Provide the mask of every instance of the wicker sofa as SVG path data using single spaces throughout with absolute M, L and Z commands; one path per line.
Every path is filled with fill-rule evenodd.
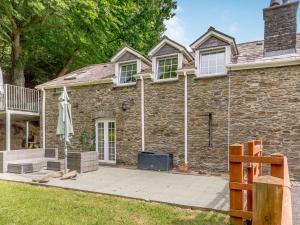
M 0 151 L 0 173 L 10 172 L 17 173 L 26 173 L 39 171 L 44 167 L 46 167 L 48 159 L 49 160 L 58 160 L 58 149 L 52 148 L 53 149 L 47 148 L 49 149 L 30 149 L 22 150 L 4 151 Z

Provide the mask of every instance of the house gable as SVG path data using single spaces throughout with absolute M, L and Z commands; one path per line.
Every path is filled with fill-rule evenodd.
M 117 54 L 112 57 L 111 62 L 115 63 L 127 61 L 134 60 L 140 60 L 148 65 L 151 65 L 151 61 L 146 57 L 142 54 L 136 50 L 128 46 L 124 46 Z
M 138 59 L 139 58 L 135 55 L 129 52 L 126 52 L 121 56 L 120 57 L 118 60 L 118 62 L 122 62 L 127 61 Z
M 210 27 L 207 32 L 200 37 L 189 46 L 195 51 L 205 48 L 215 48 L 219 47 L 226 46 L 230 45 L 232 50 L 232 54 L 235 55 L 239 54 L 238 53 L 238 51 L 235 40 L 234 38 L 215 29 L 214 27 Z
M 158 56 L 168 55 L 173 54 L 180 54 L 189 61 L 193 61 L 193 57 L 187 49 L 182 45 L 172 40 L 166 36 L 163 36 L 161 40 L 157 45 L 152 48 L 148 54 L 150 58 L 154 58 Z
M 172 46 L 169 44 L 165 43 L 153 56 L 160 56 L 173 54 L 178 53 L 180 53 L 180 51 L 176 48 Z
M 212 36 L 209 38 L 200 45 L 199 46 L 197 49 L 203 49 L 212 48 L 221 47 L 229 45 L 230 44 L 214 36 Z

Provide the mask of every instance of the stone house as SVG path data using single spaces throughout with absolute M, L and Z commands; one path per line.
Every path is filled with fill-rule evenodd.
M 67 86 L 72 105 L 73 121 L 75 132 L 70 148 L 75 151 L 81 150 L 81 138 L 84 133 L 87 137 L 86 149 L 96 149 L 100 154 L 100 161 L 104 163 L 136 165 L 139 151 L 155 151 L 173 153 L 176 164 L 187 163 L 191 169 L 212 172 L 226 172 L 228 168 L 228 145 L 235 143 L 244 143 L 255 138 L 260 138 L 264 140 L 265 153 L 282 152 L 288 156 L 291 176 L 300 180 L 300 35 L 297 35 L 297 11 L 299 2 L 279 1 L 271 1 L 271 6 L 263 10 L 265 25 L 265 40 L 237 44 L 234 38 L 211 27 L 191 45 L 192 53 L 183 46 L 164 36 L 158 44 L 145 56 L 129 46 L 123 47 L 107 64 L 91 65 L 38 86 L 43 92 L 43 140 L 46 147 L 63 147 L 55 134 L 58 114 L 57 99 L 62 87 Z

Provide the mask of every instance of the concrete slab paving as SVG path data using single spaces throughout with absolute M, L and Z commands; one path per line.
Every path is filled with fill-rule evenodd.
M 300 182 L 296 183 L 293 183 L 292 190 L 292 195 L 293 213 L 293 219 L 294 225 L 300 225 Z
M 79 174 L 76 180 L 66 180 L 52 179 L 47 185 L 73 189 L 100 193 L 120 196 L 134 198 L 149 201 L 154 201 L 174 204 L 193 208 L 210 209 L 224 212 L 228 211 L 229 205 L 228 183 L 226 179 L 219 177 L 214 177 L 190 175 L 168 173 L 162 172 L 143 171 L 139 170 L 121 168 L 107 167 L 100 167 L 98 171 L 83 174 Z M 30 182 L 34 179 L 38 178 L 48 173 L 48 171 L 42 171 L 42 172 L 30 174 L 0 174 L 0 179 L 26 182 Z
M 79 174 L 76 180 L 65 180 L 53 179 L 46 185 L 99 193 L 126 197 L 139 199 L 149 201 L 161 202 L 194 208 L 222 211 L 227 212 L 229 208 L 229 200 L 228 181 L 224 178 L 220 177 L 189 175 L 160 172 L 144 171 L 131 169 L 108 167 L 100 167 L 98 171 L 83 174 Z M 43 171 L 36 173 L 19 175 L 19 174 L 0 173 L 0 179 L 5 180 L 17 181 L 31 183 L 32 179 L 39 178 L 46 175 L 50 171 Z M 300 183 L 293 182 L 292 191 L 293 213 L 294 220 L 294 225 L 300 225 Z

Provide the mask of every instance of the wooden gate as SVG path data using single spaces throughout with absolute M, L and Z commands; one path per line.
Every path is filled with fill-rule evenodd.
M 270 170 L 271 176 L 277 177 L 288 181 L 289 183 L 287 160 L 287 158 L 281 154 L 273 154 L 270 156 L 262 156 L 262 140 L 254 140 L 249 142 L 248 143 L 248 155 L 244 155 L 244 145 L 238 144 L 231 145 L 229 150 L 230 178 L 229 189 L 230 187 L 230 212 L 229 212 L 232 224 L 235 225 L 243 225 L 244 221 L 247 220 L 248 224 L 252 224 L 253 207 L 252 198 L 252 186 L 253 180 L 257 177 L 262 175 L 262 163 L 270 164 Z

